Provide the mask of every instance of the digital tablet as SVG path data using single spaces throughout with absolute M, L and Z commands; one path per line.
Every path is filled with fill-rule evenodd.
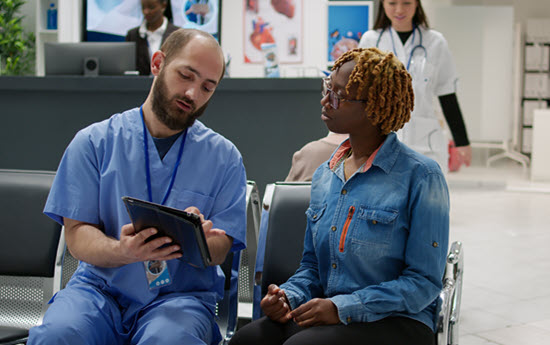
M 209 266 L 211 262 L 211 258 L 199 216 L 195 214 L 158 204 L 126 196 L 122 198 L 126 206 L 129 215 L 136 232 L 152 227 L 157 229 L 158 233 L 148 238 L 146 242 L 153 240 L 153 239 L 166 236 L 171 238 L 173 242 L 167 245 L 177 244 L 181 248 L 179 252 L 184 255 L 178 259 L 195 266 L 202 268 Z

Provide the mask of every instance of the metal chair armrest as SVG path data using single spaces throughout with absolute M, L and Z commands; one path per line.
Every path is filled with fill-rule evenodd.
M 462 276 L 463 272 L 464 256 L 461 242 L 453 242 L 447 256 L 445 271 L 443 281 L 443 287 L 439 297 L 439 302 L 440 310 L 437 316 L 436 331 L 436 340 L 438 345 L 458 345 L 458 332 L 460 313 L 462 286 Z

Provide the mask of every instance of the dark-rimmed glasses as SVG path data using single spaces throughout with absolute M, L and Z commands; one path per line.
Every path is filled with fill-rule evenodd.
M 322 79 L 323 81 L 323 85 L 321 95 L 322 93 L 322 97 L 325 97 L 328 92 L 329 98 L 329 103 L 333 109 L 338 109 L 339 107 L 340 102 L 346 102 L 359 103 L 366 102 L 366 100 L 356 100 L 346 99 L 340 96 L 329 87 L 330 83 L 330 78 L 327 77 Z

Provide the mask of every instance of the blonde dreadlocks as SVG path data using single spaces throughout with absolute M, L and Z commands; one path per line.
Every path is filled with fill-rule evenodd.
M 345 53 L 334 63 L 333 72 L 347 62 L 354 60 L 356 64 L 346 86 L 346 93 L 350 94 L 350 90 L 355 87 L 357 91 L 354 99 L 359 100 L 366 99 L 365 112 L 373 124 L 378 126 L 384 134 L 399 130 L 410 120 L 410 114 L 414 106 L 414 96 L 411 81 L 411 77 L 401 62 L 390 52 L 385 52 L 375 48 L 356 48 Z

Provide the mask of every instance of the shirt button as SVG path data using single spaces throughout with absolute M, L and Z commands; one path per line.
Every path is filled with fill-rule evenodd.
M 333 270 L 334 269 L 338 266 L 334 263 L 332 265 Z
M 349 315 L 346 320 L 348 323 L 351 323 L 352 319 Z
M 313 219 L 317 219 L 317 215 L 315 215 L 314 214 Z
M 433 247 L 436 248 L 439 246 L 438 242 L 435 242 L 435 240 L 432 244 Z
M 332 226 L 331 229 L 332 231 L 336 231 L 337 228 L 334 226 Z
M 341 193 L 344 195 L 348 194 L 347 193 L 347 190 L 344 189 L 344 191 L 343 189 Z
M 378 221 L 374 220 L 373 219 L 372 224 L 377 224 L 377 222 Z

